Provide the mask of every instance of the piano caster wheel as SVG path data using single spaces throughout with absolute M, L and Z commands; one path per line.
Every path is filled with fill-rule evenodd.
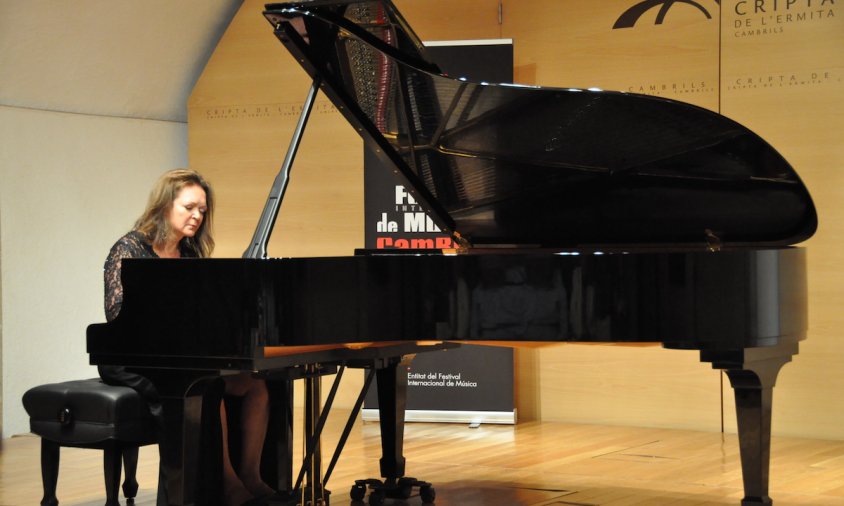
M 424 486 L 420 487 L 420 496 L 423 502 L 423 503 L 427 504 L 434 503 L 436 495 L 436 492 L 433 486 L 429 485 Z
M 360 484 L 356 484 L 352 486 L 350 493 L 350 498 L 354 501 L 361 501 L 365 496 L 367 489 L 365 485 Z
M 398 482 L 394 495 L 398 498 L 403 499 L 407 499 L 411 497 L 416 480 L 411 478 L 410 479 L 402 478 Z
M 385 491 L 382 489 L 373 489 L 369 497 L 369 506 L 381 506 L 385 503 L 386 495 Z
M 414 487 L 418 487 L 420 494 L 423 503 L 429 505 L 434 502 L 436 494 L 433 486 L 428 482 L 418 480 L 414 478 L 405 477 L 389 484 L 377 479 L 356 480 L 350 491 L 350 497 L 354 502 L 358 502 L 362 501 L 366 494 L 367 488 L 371 489 L 368 502 L 370 506 L 381 506 L 385 504 L 386 498 L 400 499 L 404 500 L 409 499 L 412 495 Z

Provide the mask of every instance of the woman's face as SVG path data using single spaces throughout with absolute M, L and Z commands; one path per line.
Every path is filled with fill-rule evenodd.
M 198 185 L 188 185 L 181 189 L 174 200 L 171 208 L 169 212 L 169 221 L 172 231 L 176 234 L 178 241 L 185 237 L 193 237 L 199 229 L 204 218 L 204 215 L 207 210 L 205 191 Z

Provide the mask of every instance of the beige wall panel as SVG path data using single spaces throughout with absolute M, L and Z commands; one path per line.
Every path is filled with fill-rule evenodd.
M 667 350 L 660 347 L 648 348 L 613 346 L 570 345 L 540 350 L 540 405 L 537 410 L 540 420 L 659 427 L 675 427 L 696 430 L 719 430 L 721 426 L 720 373 L 711 369 L 709 364 L 701 363 L 697 352 L 681 350 Z
M 422 41 L 449 40 L 493 39 L 501 37 L 501 28 L 498 22 L 498 0 L 395 0 L 393 2 Z
M 708 19 L 694 7 L 678 3 L 669 11 L 663 24 L 655 25 L 656 8 L 650 10 L 631 28 L 611 29 L 620 15 L 635 3 L 628 0 L 619 0 L 596 2 L 588 0 L 509 0 L 505 2 L 502 36 L 514 39 L 516 81 L 525 84 L 562 87 L 598 88 L 656 95 L 681 100 L 712 109 L 717 111 L 718 53 L 717 3 L 703 2 L 713 19 Z
M 844 10 L 832 0 L 775 4 L 770 1 L 763 5 L 765 11 L 755 9 L 752 2 L 726 1 L 723 14 L 722 112 L 753 129 L 780 151 L 793 165 L 813 195 L 819 216 L 819 232 L 805 244 L 809 252 L 809 281 L 810 333 L 794 362 L 783 369 L 775 391 L 774 408 L 774 431 L 778 433 L 840 439 L 844 437 L 844 366 L 844 349 L 841 345 L 840 329 L 844 327 L 844 289 L 844 206 L 844 103 Z
M 351 128 L 327 102 L 320 101 L 312 114 L 293 168 L 289 187 L 268 249 L 270 256 L 315 256 L 348 255 L 363 244 L 362 146 L 359 138 Z M 215 226 L 219 243 L 217 256 L 240 256 L 250 241 L 275 176 L 283 161 L 298 115 L 271 114 L 262 118 L 241 117 L 218 119 L 195 111 L 192 107 L 190 118 L 191 136 L 191 164 L 207 174 L 217 189 L 219 206 Z M 298 109 L 301 103 L 267 104 L 270 110 Z M 198 108 L 213 111 L 213 107 Z
M 656 346 L 641 346 L 565 345 L 542 349 L 540 357 L 541 378 L 540 383 L 541 420 L 564 420 L 568 422 L 679 428 L 701 430 L 718 430 L 720 426 L 720 372 L 711 369 L 709 364 L 700 363 L 698 352 L 685 350 L 666 350 Z

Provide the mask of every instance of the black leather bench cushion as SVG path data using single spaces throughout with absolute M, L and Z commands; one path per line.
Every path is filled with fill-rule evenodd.
M 154 424 L 146 402 L 137 392 L 128 387 L 106 385 L 99 378 L 41 385 L 28 390 L 23 397 L 23 404 L 30 417 L 30 427 L 32 432 L 44 438 L 69 446 L 88 446 L 112 440 L 142 444 L 155 442 Z

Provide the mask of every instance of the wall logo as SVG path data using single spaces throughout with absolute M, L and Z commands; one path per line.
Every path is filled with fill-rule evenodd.
M 696 8 L 708 19 L 712 19 L 712 14 L 698 2 L 691 0 L 642 0 L 625 11 L 617 20 L 612 29 L 629 28 L 633 27 L 646 12 L 654 8 L 659 7 L 659 11 L 656 17 L 655 24 L 662 24 L 669 10 L 676 4 L 686 4 Z M 716 4 L 720 5 L 720 0 L 715 0 Z
M 735 5 L 733 11 L 735 15 L 732 21 L 735 29 L 734 36 L 738 38 L 774 35 L 783 33 L 790 27 L 802 25 L 812 25 L 813 29 L 821 28 L 820 24 L 835 20 L 835 0 L 739 0 Z

